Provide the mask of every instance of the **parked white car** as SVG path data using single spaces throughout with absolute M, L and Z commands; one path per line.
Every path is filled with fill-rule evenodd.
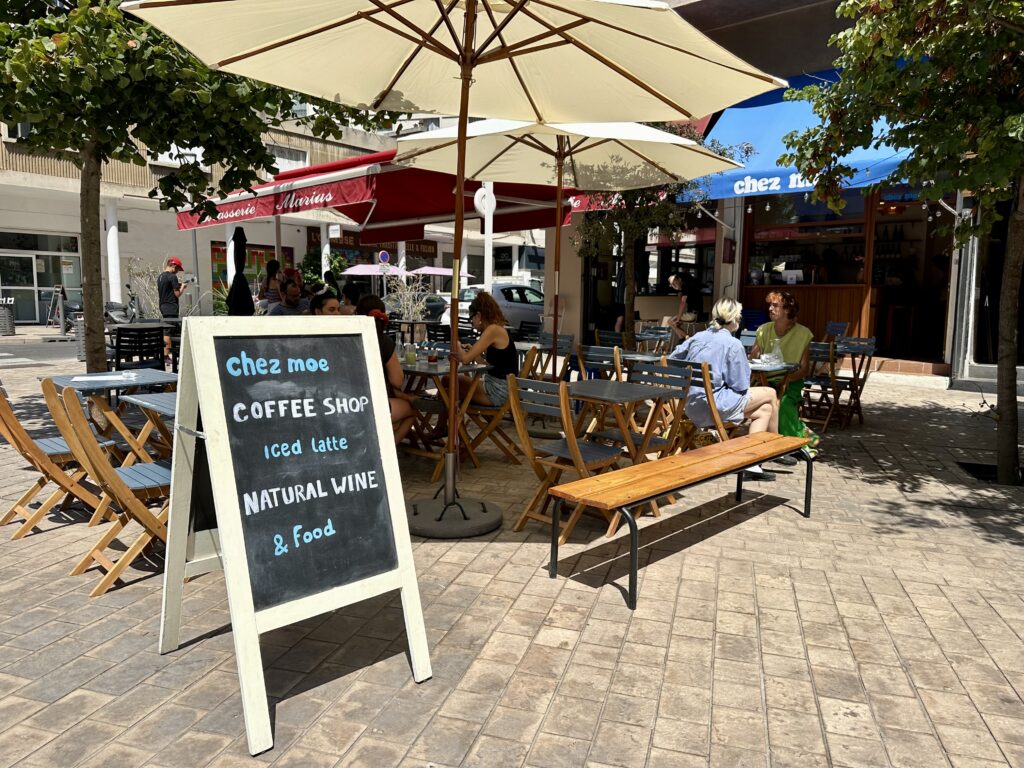
M 518 330 L 523 322 L 540 324 L 544 306 L 544 294 L 530 286 L 517 283 L 495 282 L 492 286 L 492 294 L 505 316 L 509 326 Z M 468 306 L 478 293 L 484 290 L 484 285 L 474 285 L 461 288 L 459 296 L 459 316 L 464 320 L 468 320 Z M 451 313 L 445 313 L 442 317 L 442 323 L 447 325 Z

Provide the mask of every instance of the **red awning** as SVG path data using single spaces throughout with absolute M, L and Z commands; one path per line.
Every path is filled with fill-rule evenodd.
M 361 229 L 360 240 L 365 244 L 422 238 L 425 224 L 452 222 L 455 208 L 454 175 L 393 165 L 394 150 L 340 160 L 278 174 L 273 182 L 255 186 L 252 192 L 238 192 L 217 203 L 219 218 L 199 221 L 198 215 L 186 211 L 177 215 L 177 229 L 186 230 L 304 211 L 331 208 L 354 220 Z M 494 190 L 497 203 L 494 219 L 494 231 L 551 227 L 554 222 L 555 189 L 546 186 L 495 183 Z M 473 195 L 482 184 L 467 180 L 464 193 L 466 218 L 480 218 L 473 207 Z

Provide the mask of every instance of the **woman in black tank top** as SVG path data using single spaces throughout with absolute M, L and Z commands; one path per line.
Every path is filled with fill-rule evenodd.
M 483 362 L 490 366 L 473 393 L 472 402 L 482 405 L 501 406 L 508 400 L 507 374 L 518 374 L 518 354 L 514 344 L 504 326 L 506 321 L 500 307 L 487 292 L 479 292 L 470 304 L 468 312 L 473 328 L 479 331 L 481 335 L 471 346 L 463 345 L 453 350 L 461 363 Z M 446 411 L 439 420 L 436 428 L 428 437 L 439 438 L 447 435 L 448 419 Z M 459 375 L 459 398 L 461 402 L 473 381 L 468 375 Z

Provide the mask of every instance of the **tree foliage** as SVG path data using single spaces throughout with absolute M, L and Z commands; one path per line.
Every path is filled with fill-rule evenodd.
M 838 211 L 843 181 L 854 173 L 841 157 L 858 148 L 883 144 L 912 149 L 881 186 L 907 179 L 920 187 L 926 198 L 935 200 L 964 189 L 972 192 L 980 205 L 991 212 L 996 202 L 1012 198 L 1014 182 L 1024 171 L 1024 1 L 1009 0 L 844 0 L 836 13 L 856 20 L 854 25 L 836 34 L 830 43 L 841 52 L 835 63 L 841 72 L 838 82 L 789 92 L 786 97 L 810 101 L 822 125 L 785 136 L 790 152 L 779 159 L 781 165 L 796 165 L 807 178 L 817 181 L 813 194 Z M 962 230 L 961 236 L 990 227 L 994 219 L 991 215 Z
M 1000 483 L 1018 482 L 1018 416 L 1016 402 L 1017 322 L 1024 250 L 1024 4 L 1020 0 L 843 0 L 837 13 L 855 20 L 853 26 L 833 36 L 831 43 L 841 52 L 836 62 L 842 77 L 833 85 L 809 87 L 787 96 L 810 101 L 822 125 L 784 137 L 790 152 L 779 159 L 781 164 L 795 164 L 807 178 L 815 180 L 814 195 L 838 211 L 842 206 L 840 189 L 852 170 L 841 158 L 856 148 L 884 144 L 911 150 L 881 186 L 907 179 L 919 188 L 926 199 L 936 200 L 962 190 L 974 198 L 981 216 L 956 222 L 955 233 L 962 243 L 970 234 L 984 237 L 999 218 L 996 204 L 1013 200 L 999 299 L 999 338 L 997 358 L 998 421 L 997 448 Z

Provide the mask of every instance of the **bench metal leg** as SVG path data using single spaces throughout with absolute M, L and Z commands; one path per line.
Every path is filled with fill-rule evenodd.
M 805 495 L 803 516 L 808 519 L 811 514 L 812 488 L 813 480 L 813 473 L 814 457 L 808 455 L 802 451 L 798 454 L 804 459 L 806 467 L 805 486 Z
M 637 601 L 638 561 L 638 530 L 636 521 L 633 515 L 626 507 L 621 507 L 620 512 L 629 527 L 630 537 L 630 566 L 627 605 L 631 610 L 635 610 Z
M 743 477 L 743 472 L 746 471 L 741 469 L 737 474 L 737 478 L 736 491 L 735 497 L 736 501 L 742 501 Z
M 560 531 L 560 523 L 563 503 L 562 499 L 556 499 L 551 514 L 551 553 L 549 565 L 549 578 L 556 578 L 557 572 L 558 546 Z

